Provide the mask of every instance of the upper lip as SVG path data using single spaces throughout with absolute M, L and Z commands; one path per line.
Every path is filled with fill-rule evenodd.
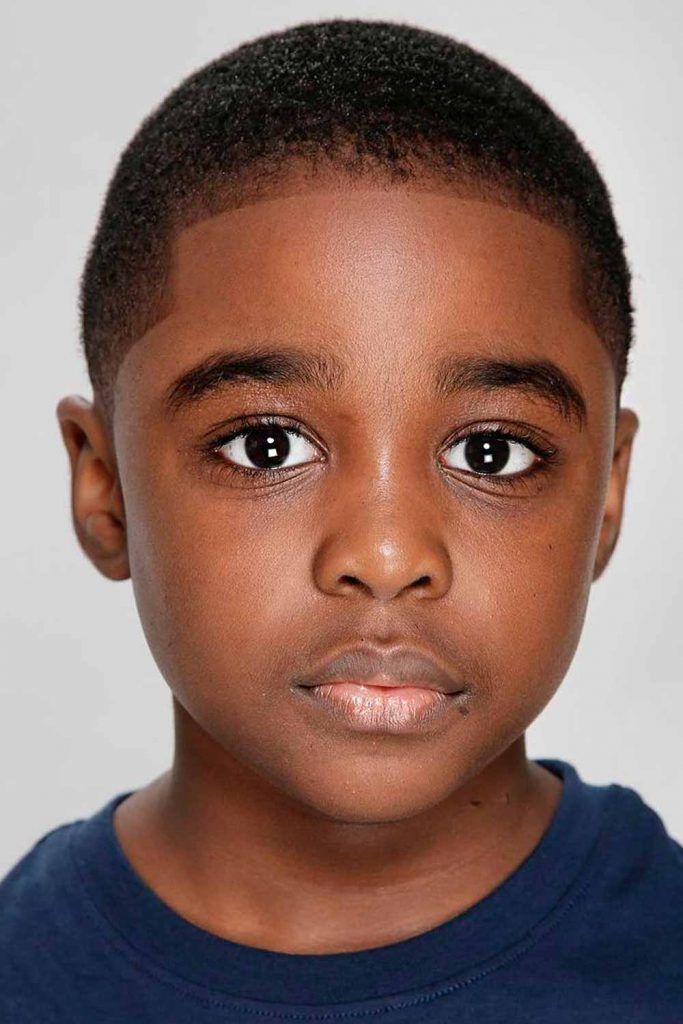
M 386 687 L 417 686 L 446 693 L 456 693 L 464 688 L 433 659 L 414 647 L 400 646 L 383 649 L 365 644 L 349 648 L 323 663 L 319 669 L 299 682 L 300 686 L 311 687 L 338 681 L 371 681 L 374 685 Z

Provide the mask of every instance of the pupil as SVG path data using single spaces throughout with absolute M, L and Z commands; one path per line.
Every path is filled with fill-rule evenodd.
M 245 449 L 248 457 L 260 468 L 278 467 L 288 454 L 290 449 L 290 443 L 286 433 L 281 427 L 270 425 L 261 425 L 249 429 L 245 442 Z
M 504 468 L 509 459 L 509 444 L 507 440 L 492 434 L 479 434 L 468 439 L 465 448 L 465 456 L 474 471 L 480 473 L 495 473 Z

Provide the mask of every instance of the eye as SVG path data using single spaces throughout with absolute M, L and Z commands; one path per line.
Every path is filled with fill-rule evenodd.
M 267 472 L 268 470 L 289 469 L 309 461 L 309 452 L 316 453 L 315 447 L 294 428 L 272 423 L 263 423 L 243 428 L 215 447 L 215 451 L 223 458 L 247 470 Z
M 455 452 L 454 459 L 447 464 L 452 468 L 460 469 L 477 475 L 506 476 L 527 473 L 538 459 L 535 454 L 527 444 L 502 431 L 473 433 L 450 446 L 449 450 Z

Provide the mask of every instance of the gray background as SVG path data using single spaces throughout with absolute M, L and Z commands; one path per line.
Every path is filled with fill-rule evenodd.
M 169 766 L 172 752 L 171 697 L 148 652 L 134 605 L 131 584 L 102 578 L 80 552 L 70 526 L 68 467 L 54 410 L 60 396 L 73 392 L 92 397 L 77 345 L 76 283 L 106 186 L 118 156 L 142 118 L 188 73 L 243 40 L 302 21 L 355 16 L 402 20 L 454 35 L 507 64 L 541 92 L 571 124 L 596 158 L 610 187 L 635 274 L 637 340 L 623 401 L 640 415 L 621 539 L 604 577 L 593 585 L 584 632 L 572 666 L 559 691 L 527 733 L 529 754 L 570 759 L 587 781 L 631 785 L 659 812 L 673 836 L 683 841 L 680 738 L 683 725 L 683 548 L 680 529 L 683 482 L 680 410 L 682 357 L 681 186 L 683 175 L 681 107 L 682 6 L 672 1 L 576 0 L 569 2 L 490 0 L 399 2 L 303 2 L 239 4 L 194 1 L 20 2 L 4 6 L 0 27 L 2 325 L 0 336 L 2 457 L 0 643 L 0 875 L 47 830 L 96 810 L 115 793 L 139 787 Z

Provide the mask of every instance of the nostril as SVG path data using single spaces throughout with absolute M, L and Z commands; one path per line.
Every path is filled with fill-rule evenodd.
M 340 582 L 345 583 L 355 584 L 359 582 L 358 578 L 353 576 L 347 575 L 342 575 L 340 578 Z

